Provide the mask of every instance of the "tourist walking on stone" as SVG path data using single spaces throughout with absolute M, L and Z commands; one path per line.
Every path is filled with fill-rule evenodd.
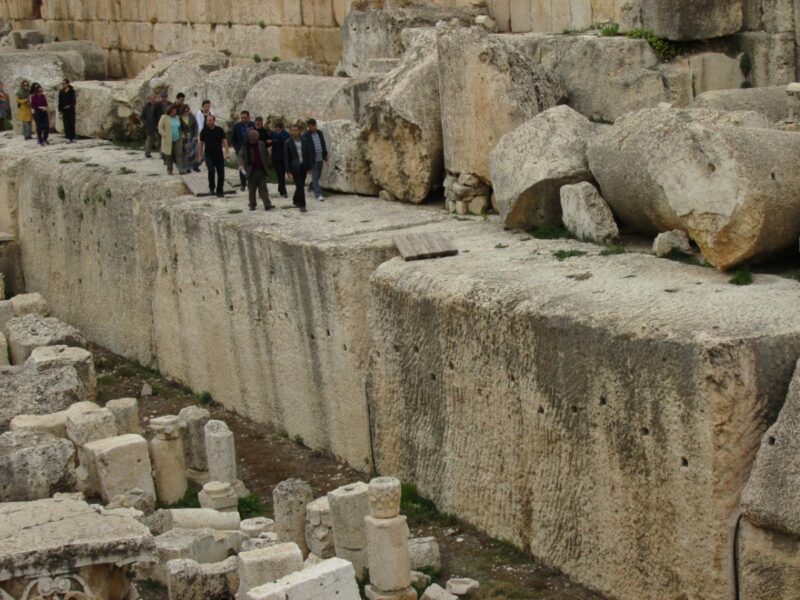
M 211 108 L 211 101 L 207 99 L 201 103 L 201 109 L 197 111 L 195 115 L 198 125 L 198 135 L 202 132 L 206 124 L 208 116 L 213 114 Z
M 324 199 L 320 185 L 320 179 L 324 163 L 328 160 L 328 154 L 324 134 L 318 129 L 316 120 L 312 118 L 307 121 L 308 128 L 303 137 L 306 138 L 313 151 L 311 163 L 308 168 L 311 172 L 311 181 L 310 188 L 318 201 L 323 201 Z
M 255 125 L 255 129 L 259 134 L 259 139 L 264 142 L 268 146 L 272 146 L 271 133 L 268 129 L 264 127 L 264 121 L 263 117 L 258 116 L 254 121 Z
M 291 138 L 285 142 L 285 169 L 290 175 L 295 185 L 295 190 L 292 203 L 304 213 L 307 211 L 305 197 L 305 183 L 309 165 L 313 165 L 314 153 L 311 139 L 301 135 L 301 125 L 297 123 L 291 126 Z
M 278 182 L 278 189 L 279 195 L 283 198 L 288 198 L 286 183 L 285 148 L 285 143 L 291 137 L 285 129 L 283 120 L 277 120 L 271 133 L 272 143 L 272 160 Z
M 40 146 L 49 145 L 49 126 L 48 103 L 41 85 L 34 83 L 32 87 L 33 93 L 31 100 L 31 105 L 33 112 L 36 125 L 38 143 Z
M 25 140 L 30 140 L 32 137 L 32 125 L 33 115 L 31 107 L 31 88 L 28 80 L 23 80 L 16 94 L 17 110 L 17 116 L 22 126 L 23 135 Z
M 161 138 L 161 153 L 165 158 L 168 174 L 174 175 L 174 166 L 177 165 L 180 175 L 184 173 L 181 135 L 180 128 L 180 122 L 175 104 L 166 108 L 166 112 L 161 118 L 158 125 L 158 131 Z
M 249 208 L 253 212 L 256 208 L 256 193 L 257 191 L 263 203 L 265 210 L 270 210 L 273 206 L 270 201 L 267 184 L 268 162 L 267 144 L 261 138 L 257 128 L 248 132 L 247 140 L 237 155 L 240 168 L 240 174 L 244 174 L 246 180 L 248 192 Z
M 0 81 L 0 131 L 5 131 L 6 127 L 6 121 L 10 116 L 10 108 L 9 97 L 4 88 L 4 84 Z
M 212 195 L 216 194 L 217 197 L 224 197 L 225 160 L 230 159 L 230 151 L 228 141 L 223 128 L 216 125 L 216 118 L 212 115 L 207 115 L 205 126 L 200 134 L 200 144 L 198 155 L 204 157 L 208 170 L 209 188 Z
M 242 111 L 240 115 L 240 121 L 235 124 L 232 129 L 231 140 L 235 153 L 238 155 L 241 149 L 247 141 L 248 132 L 255 128 L 255 123 L 250 120 L 250 115 L 248 111 Z M 243 172 L 240 171 L 240 188 L 243 192 L 246 188 L 247 182 Z
M 62 119 L 63 129 L 63 133 L 68 143 L 75 143 L 76 139 L 76 94 L 68 79 L 65 79 L 62 84 L 62 88 L 59 92 L 58 97 L 58 110 Z
M 163 113 L 163 107 L 154 94 L 151 94 L 141 112 L 140 116 L 140 120 L 144 127 L 146 135 L 145 146 L 145 157 L 150 158 L 152 150 L 156 146 L 158 139 L 158 125 Z
M 195 117 L 187 103 L 180 106 L 180 121 L 181 135 L 183 146 L 183 171 L 186 173 L 193 171 L 199 172 L 200 170 L 196 163 L 195 156 L 196 156 L 198 137 L 198 125 Z

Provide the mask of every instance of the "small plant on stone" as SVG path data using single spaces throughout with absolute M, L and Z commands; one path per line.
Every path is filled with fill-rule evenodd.
M 584 251 L 574 250 L 560 250 L 553 253 L 553 255 L 557 260 L 562 261 L 570 258 L 584 256 L 588 253 Z
M 618 36 L 620 27 L 618 23 L 611 23 L 603 26 L 600 31 L 600 35 L 604 37 L 611 37 Z
M 136 171 L 125 166 L 123 166 L 119 168 L 118 173 L 119 174 L 123 175 L 132 174 L 136 172 Z
M 83 163 L 84 159 L 76 157 L 70 157 L 59 160 L 59 163 L 62 164 Z
M 305 446 L 304 439 L 298 434 L 294 436 L 293 441 L 297 444 L 301 446 Z
M 59 184 L 57 187 L 57 195 L 60 200 L 65 200 L 66 196 L 65 190 L 63 186 Z
M 264 506 L 259 497 L 253 494 L 238 499 L 238 511 L 242 520 L 264 516 L 266 511 Z
M 497 249 L 503 249 L 508 248 L 508 245 L 501 243 L 499 243 L 495 245 L 496 250 Z
M 568 238 L 569 234 L 565 228 L 553 225 L 545 225 L 530 230 L 529 232 L 534 238 L 541 239 L 559 239 Z
M 232 209 L 227 210 L 228 214 L 239 214 L 243 212 L 241 209 L 232 208 Z
M 231 55 L 231 51 L 227 49 L 223 49 L 222 52 L 225 56 L 230 57 Z
M 732 278 L 728 281 L 732 284 L 741 286 L 753 284 L 753 275 L 751 271 L 748 267 L 743 267 L 734 271 Z
M 276 55 L 271 58 L 272 62 L 280 62 L 281 60 L 282 59 L 278 56 Z
M 609 244 L 604 247 L 605 248 L 599 252 L 600 256 L 607 256 L 612 255 L 623 254 L 627 251 L 624 246 L 615 244 Z
M 212 406 L 216 404 L 211 393 L 207 391 L 204 391 L 199 394 L 198 399 L 200 403 L 206 406 Z
M 262 59 L 259 54 L 255 54 L 253 57 L 253 61 L 256 63 L 261 63 L 262 61 Z
M 265 29 L 266 28 L 266 24 L 264 20 L 259 20 L 258 25 L 261 29 Z
M 677 57 L 681 51 L 680 47 L 669 41 L 658 37 L 651 30 L 643 28 L 636 28 L 626 33 L 627 37 L 634 39 L 641 39 L 647 41 L 662 60 L 670 61 Z

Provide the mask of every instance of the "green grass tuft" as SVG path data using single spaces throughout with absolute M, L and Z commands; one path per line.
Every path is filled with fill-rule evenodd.
M 626 253 L 626 250 L 624 246 L 615 244 L 608 244 L 599 252 L 600 256 L 606 256 L 622 254 Z
M 569 238 L 569 234 L 567 230 L 561 226 L 549 225 L 545 225 L 529 230 L 529 232 L 534 238 L 541 239 L 560 239 Z
M 241 209 L 232 208 L 232 209 L 227 210 L 228 214 L 239 214 L 243 212 Z
M 124 175 L 137 173 L 136 172 L 136 171 L 125 166 L 119 167 L 118 174 Z
M 175 503 L 170 505 L 166 505 L 160 502 L 157 503 L 157 508 L 200 508 L 200 504 L 198 496 L 199 488 L 190 486 L 187 490 L 182 499 Z
M 752 284 L 754 279 L 751 270 L 746 266 L 738 269 L 734 272 L 732 278 L 728 281 L 732 284 L 742 286 Z
M 553 253 L 554 257 L 561 261 L 565 260 L 569 258 L 583 256 L 588 253 L 584 251 L 574 250 L 560 250 Z
M 677 57 L 681 52 L 681 48 L 675 44 L 667 40 L 657 37 L 651 30 L 644 28 L 636 28 L 627 32 L 626 36 L 633 39 L 641 39 L 647 41 L 662 60 L 670 61 Z
M 204 391 L 199 394 L 198 399 L 201 404 L 207 406 L 212 406 L 216 404 L 211 393 L 208 391 Z
M 57 187 L 57 195 L 60 200 L 65 200 L 66 196 L 65 190 L 63 186 L 59 184 Z
M 600 35 L 604 37 L 614 37 L 619 35 L 619 31 L 620 27 L 618 23 L 611 23 L 602 27 L 600 31 Z
M 265 508 L 259 497 L 253 494 L 238 499 L 238 511 L 242 520 L 263 516 L 265 515 Z

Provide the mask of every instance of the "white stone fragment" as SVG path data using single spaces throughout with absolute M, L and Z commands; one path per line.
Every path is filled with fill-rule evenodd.
M 291 574 L 273 583 L 267 584 L 250 590 L 245 597 L 248 600 L 359 600 L 359 594 L 352 565 L 347 561 L 337 558 L 333 558 L 324 561 L 312 567 Z
M 116 496 L 124 495 L 135 489 L 141 490 L 147 495 L 155 498 L 155 490 L 151 473 L 152 471 L 147 442 L 142 436 L 135 434 L 127 434 L 119 436 L 105 438 L 87 443 L 84 448 L 84 454 L 89 457 L 89 468 L 93 475 L 91 479 L 97 487 L 96 491 L 107 504 Z
M 17 295 L 10 299 L 11 304 L 13 308 L 15 316 L 19 317 L 29 314 L 33 314 L 45 317 L 49 314 L 48 306 L 42 295 L 38 293 L 21 294 Z
M 239 562 L 236 556 L 232 556 L 219 563 L 202 564 L 190 559 L 182 559 L 172 560 L 167 563 L 167 581 L 169 600 L 198 600 L 206 598 L 232 598 L 239 585 L 238 568 Z
M 287 575 L 303 569 L 303 556 L 299 547 L 293 543 L 283 543 L 271 547 L 239 553 L 239 577 L 240 583 L 237 598 L 243 599 L 247 597 L 247 592 L 256 587 L 273 582 Z
M 73 366 L 85 388 L 87 400 L 92 401 L 96 400 L 96 374 L 92 354 L 84 348 L 62 345 L 44 346 L 35 348 L 25 362 L 40 371 L 52 368 L 64 366 Z
M 210 419 L 210 413 L 207 409 L 197 406 L 189 406 L 182 409 L 178 415 L 183 424 L 184 430 L 184 448 L 186 468 L 201 472 L 207 471 L 208 465 L 206 457 L 205 438 L 205 426 Z
M 575 184 L 563 186 L 560 191 L 563 224 L 576 239 L 598 243 L 608 243 L 619 236 L 619 230 L 610 209 L 595 187 L 591 183 L 583 182 Z
M 150 441 L 150 451 L 154 474 L 157 497 L 164 504 L 168 505 L 176 503 L 183 498 L 188 488 L 182 438 L 181 420 L 176 415 L 166 415 L 149 420 L 148 426 L 155 435 Z
M 420 600 L 458 600 L 459 597 L 449 592 L 437 584 L 434 584 L 428 587 L 420 598 Z
M 274 530 L 274 520 L 264 517 L 256 517 L 253 518 L 242 520 L 240 526 L 240 531 L 245 535 L 249 537 L 257 537 L 264 533 L 271 532 Z
M 76 412 L 67 411 L 65 422 L 67 437 L 77 446 L 81 446 L 93 441 L 117 436 L 117 423 L 112 412 L 104 408 L 99 408 L 95 410 Z
M 437 571 L 441 569 L 441 560 L 439 544 L 434 537 L 423 537 L 419 538 L 413 538 L 408 540 L 409 553 L 411 569 L 418 570 L 429 568 Z
M 134 398 L 121 398 L 108 401 L 105 406 L 114 415 L 119 433 L 124 434 L 130 433 L 137 434 L 141 432 L 139 417 L 138 399 Z
M 653 252 L 659 257 L 666 257 L 674 250 L 686 254 L 691 254 L 692 251 L 688 236 L 685 232 L 677 230 L 661 233 L 656 236 L 653 245 Z
M 234 436 L 225 422 L 217 420 L 210 420 L 205 425 L 205 447 L 208 464 L 209 479 L 213 481 L 220 481 L 229 483 L 233 485 L 237 482 L 237 471 L 235 445 Z
M 300 547 L 304 555 L 308 552 L 305 537 L 306 505 L 314 499 L 310 485 L 304 481 L 297 479 L 289 479 L 279 483 L 273 490 L 273 500 L 275 520 L 275 530 L 281 542 L 294 542 Z
M 467 596 L 480 588 L 479 582 L 473 579 L 467 578 L 452 578 L 447 581 L 446 587 L 447 591 L 458 596 Z
M 402 590 L 410 586 L 410 576 L 411 568 L 410 564 L 408 540 L 409 532 L 405 517 L 399 515 L 391 518 L 376 518 L 371 516 L 365 517 L 368 545 L 368 557 L 370 582 L 375 589 L 382 591 Z
M 199 501 L 202 508 L 209 508 L 223 512 L 238 511 L 238 498 L 236 492 L 228 482 L 222 482 L 212 481 L 205 484 L 202 489 L 198 494 Z

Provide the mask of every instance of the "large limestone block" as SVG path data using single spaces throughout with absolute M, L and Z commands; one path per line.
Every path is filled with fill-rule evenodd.
M 592 132 L 592 126 L 588 119 L 567 106 L 560 106 L 543 112 L 501 138 L 490 156 L 491 181 L 495 191 L 496 203 L 505 227 L 526 229 L 546 224 L 557 224 L 561 222 L 561 202 L 559 193 L 562 186 L 591 179 L 586 152 L 587 142 Z
M 86 391 L 76 370 L 70 366 L 56 367 L 42 372 L 28 366 L 22 367 L 0 367 L 0 429 L 5 429 L 15 415 L 42 415 L 64 410 L 74 403 L 86 401 Z
M 69 441 L 44 433 L 32 431 L 10 431 L 0 435 L 0 502 L 12 502 L 48 498 L 58 492 L 73 491 L 75 484 L 74 459 L 75 449 Z
M 363 136 L 366 156 L 375 182 L 401 200 L 418 203 L 424 200 L 441 179 L 443 164 L 443 147 L 439 89 L 438 52 L 435 32 L 431 30 L 416 37 L 398 66 L 381 81 L 366 109 Z
M 605 198 L 617 216 L 642 232 L 651 233 L 676 229 L 683 230 L 700 248 L 707 261 L 722 270 L 750 259 L 766 257 L 796 245 L 800 226 L 800 205 L 796 200 L 800 191 L 800 174 L 792 165 L 800 156 L 800 138 L 790 133 L 755 127 L 731 126 L 737 121 L 736 114 L 704 110 L 678 111 L 657 109 L 641 111 L 627 116 L 591 140 L 589 147 L 590 166 Z M 759 123 L 750 113 L 744 113 L 743 123 Z
M 345 119 L 356 121 L 360 119 L 363 108 L 368 102 L 377 81 L 307 75 L 277 74 L 262 80 L 248 92 L 243 103 L 242 109 L 250 111 L 251 115 L 260 115 L 264 117 L 281 117 L 290 122 L 312 118 L 322 121 Z
M 563 186 L 560 191 L 562 213 L 564 226 L 575 237 L 580 240 L 598 243 L 607 243 L 619 236 L 619 231 L 610 209 L 595 187 L 590 182 L 583 182 L 576 184 Z
M 266 584 L 250 590 L 244 598 L 249 600 L 359 600 L 360 597 L 352 565 L 344 559 L 332 558 L 286 576 L 273 583 Z
M 24 316 L 11 319 L 6 325 L 5 329 L 9 344 L 12 362 L 16 365 L 24 364 L 34 349 L 46 346 L 53 346 L 62 345 L 85 348 L 88 343 L 83 335 L 75 328 L 53 317 L 41 317 L 32 313 Z
M 345 193 L 351 193 L 365 195 L 377 195 L 380 190 L 371 178 L 369 166 L 365 158 L 365 148 L 361 141 L 361 129 L 356 122 L 347 120 L 337 120 L 318 124 L 324 134 L 328 149 L 329 159 L 324 167 L 320 181 L 322 188 Z
M 25 362 L 40 371 L 56 367 L 72 366 L 77 372 L 86 392 L 86 400 L 95 401 L 97 384 L 93 358 L 91 352 L 83 348 L 73 347 L 62 345 L 36 347 Z
M 80 103 L 79 108 L 76 112 L 76 131 L 79 136 L 115 140 L 135 139 L 141 137 L 143 131 L 136 112 L 132 105 L 133 98 L 125 98 L 129 95 L 135 97 L 134 88 L 129 82 L 113 81 L 81 81 L 73 84 Z
M 138 399 L 134 398 L 121 398 L 108 401 L 105 406 L 114 416 L 116 421 L 119 434 L 137 434 L 141 432 L 139 417 Z
M 76 412 L 67 411 L 65 422 L 67 438 L 77 446 L 82 446 L 90 442 L 117 436 L 117 422 L 112 412 L 104 407 L 95 410 Z
M 717 90 L 740 89 L 745 80 L 745 75 L 741 69 L 742 55 L 730 56 L 721 52 L 702 52 L 688 57 L 687 62 L 692 74 L 694 93 L 698 95 L 708 91 Z
M 252 589 L 265 584 L 273 582 L 287 575 L 303 569 L 303 555 L 299 547 L 293 543 L 283 543 L 266 548 L 246 551 L 239 554 L 239 575 L 240 585 L 237 594 L 237 598 L 246 598 L 248 592 Z
M 541 112 L 564 101 L 567 95 L 559 77 L 551 71 L 541 67 L 513 46 L 477 27 L 463 28 L 440 23 L 438 31 L 439 73 L 445 168 L 452 173 L 468 173 L 476 175 L 485 181 L 489 181 L 489 155 L 502 136 Z
M 331 512 L 331 519 L 333 534 L 337 552 L 343 548 L 355 550 L 365 548 L 367 544 L 364 518 L 370 514 L 369 487 L 366 483 L 356 482 L 338 488 L 328 493 L 328 499 Z
M 743 0 L 743 9 L 744 29 L 757 31 L 761 30 L 772 33 L 776 33 L 793 31 L 795 27 L 793 0 Z
M 696 97 L 691 104 L 691 108 L 703 108 L 730 111 L 754 111 L 766 115 L 771 121 L 778 122 L 787 119 L 789 115 L 786 86 L 761 87 L 755 88 L 718 90 L 706 92 Z
M 273 499 L 275 519 L 275 530 L 281 542 L 295 542 L 305 556 L 308 552 L 305 537 L 306 505 L 313 500 L 313 493 L 308 483 L 298 479 L 290 479 L 280 482 L 273 490 Z
M 740 523 L 737 542 L 739 595 L 739 600 L 771 600 L 781 598 L 792 598 L 800 587 L 800 544 L 796 537 L 757 527 L 744 518 Z
M 797 76 L 796 69 L 797 65 L 795 37 L 793 33 L 785 33 L 773 34 L 762 32 L 744 32 L 736 36 L 737 41 L 743 52 L 748 56 L 751 67 L 749 78 L 750 83 L 755 87 L 785 85 L 796 80 Z
M 116 496 L 124 495 L 133 490 L 140 490 L 150 497 L 155 499 L 155 491 L 147 442 L 144 438 L 136 434 L 127 434 L 91 441 L 85 445 L 84 454 L 89 456 L 90 468 L 93 472 L 93 480 L 97 485 L 97 492 L 106 503 Z
M 700 40 L 719 37 L 737 32 L 743 25 L 742 0 L 710 0 L 699 2 L 692 0 L 641 0 L 642 19 L 644 26 L 650 29 L 659 37 L 677 41 Z
M 73 40 L 67 41 L 51 42 L 39 45 L 34 50 L 39 51 L 53 52 L 70 62 L 73 72 L 81 73 L 81 79 L 105 79 L 107 75 L 107 61 L 105 51 L 97 44 L 88 40 Z
M 196 600 L 202 598 L 233 598 L 239 586 L 238 568 L 239 564 L 236 556 L 232 556 L 219 563 L 201 564 L 191 559 L 180 559 L 170 560 L 167 564 L 168 591 L 170 600 Z

